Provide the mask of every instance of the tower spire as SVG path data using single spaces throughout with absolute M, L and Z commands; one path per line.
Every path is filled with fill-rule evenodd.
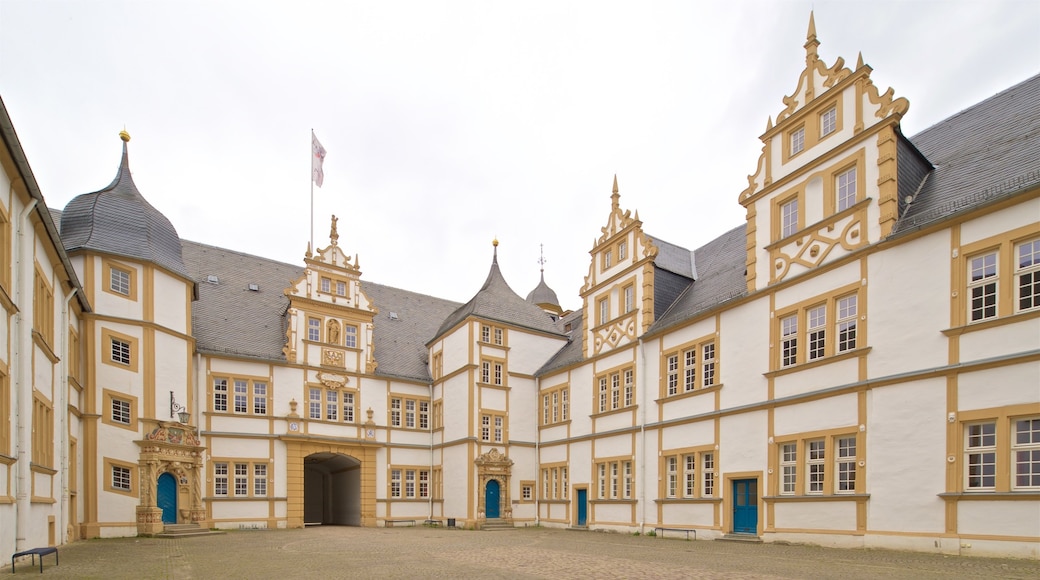
M 612 192 L 612 209 L 616 211 L 619 207 L 619 190 L 618 186 L 617 177 L 615 173 L 614 175 L 613 185 Z
M 806 40 L 804 47 L 806 50 L 806 62 L 810 65 L 818 59 L 817 47 L 818 47 L 820 43 L 817 38 L 814 17 L 814 13 L 811 9 Z

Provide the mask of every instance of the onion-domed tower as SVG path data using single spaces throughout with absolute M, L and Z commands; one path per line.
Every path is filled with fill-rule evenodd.
M 115 179 L 105 189 L 77 196 L 63 209 L 60 234 L 71 261 L 82 282 L 93 311 L 84 321 L 82 343 L 94 345 L 83 380 L 84 440 L 84 481 L 117 483 L 89 487 L 82 496 L 84 537 L 100 537 L 102 529 L 120 528 L 125 535 L 158 533 L 165 524 L 200 522 L 207 516 L 202 503 L 203 451 L 196 427 L 200 415 L 192 382 L 191 306 L 195 286 L 183 263 L 181 241 L 172 223 L 140 194 L 130 173 L 127 146 L 130 136 L 124 129 L 120 134 L 123 145 L 121 162 Z

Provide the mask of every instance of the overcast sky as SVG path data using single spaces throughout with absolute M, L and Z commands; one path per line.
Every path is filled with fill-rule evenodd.
M 814 8 L 821 58 L 829 65 L 842 56 L 851 69 L 861 51 L 877 86 L 910 100 L 902 130 L 911 135 L 1040 71 L 1040 1 L 793 2 L 359 2 L 1 1 L 0 6 L 0 91 L 48 205 L 61 210 L 75 195 L 104 188 L 117 173 L 123 125 L 131 133 L 130 162 L 138 189 L 173 222 L 181 237 L 300 265 L 310 236 L 310 129 L 327 149 L 324 187 L 313 189 L 316 245 L 327 246 L 330 214 L 339 216 L 340 246 L 359 255 L 364 279 L 459 301 L 469 300 L 486 277 L 496 235 L 502 271 L 515 292 L 524 297 L 539 281 L 539 245 L 545 245 L 545 277 L 565 308 L 578 308 L 590 250 L 609 214 L 612 180 L 617 173 L 623 209 L 637 210 L 649 234 L 693 250 L 744 221 L 738 198 L 757 162 L 767 118 L 777 115 L 803 67 L 809 9 Z

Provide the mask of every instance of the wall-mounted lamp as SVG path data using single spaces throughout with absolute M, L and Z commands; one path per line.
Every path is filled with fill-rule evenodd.
M 182 424 L 187 424 L 190 416 L 185 406 L 177 403 L 174 396 L 174 391 L 170 390 L 170 416 L 171 418 L 177 417 Z

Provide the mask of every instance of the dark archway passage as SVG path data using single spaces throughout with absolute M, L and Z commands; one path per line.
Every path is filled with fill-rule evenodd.
M 329 452 L 320 452 L 306 456 L 304 460 L 304 525 L 340 525 L 361 526 L 361 462 L 353 457 Z

